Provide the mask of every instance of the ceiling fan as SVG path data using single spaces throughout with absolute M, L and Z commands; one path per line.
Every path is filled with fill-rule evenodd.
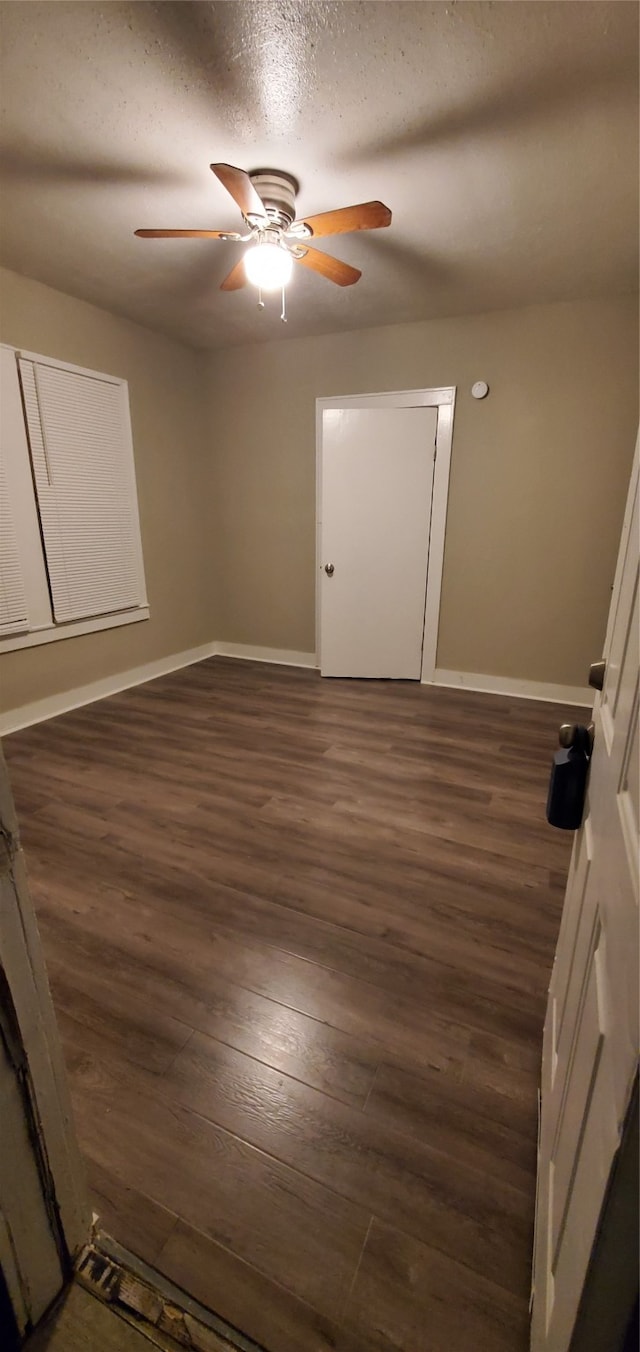
M 294 262 L 300 263 L 340 286 L 350 286 L 359 280 L 361 272 L 352 266 L 313 248 L 308 243 L 309 239 L 388 226 L 392 218 L 391 211 L 382 202 L 373 201 L 343 208 L 296 220 L 294 203 L 299 183 L 290 175 L 280 170 L 261 170 L 250 173 L 223 162 L 209 166 L 239 207 L 248 233 L 189 229 L 137 229 L 135 235 L 144 238 L 206 238 L 251 244 L 221 284 L 222 291 L 239 290 L 248 280 L 265 292 L 283 289 L 291 276 Z

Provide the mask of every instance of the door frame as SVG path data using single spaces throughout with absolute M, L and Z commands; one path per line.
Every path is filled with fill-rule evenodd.
M 352 409 L 424 407 L 437 409 L 436 448 L 432 494 L 423 637 L 421 683 L 433 683 L 435 674 L 442 580 L 456 390 L 455 386 L 316 398 L 316 665 L 321 667 L 321 617 L 320 594 L 322 563 L 322 523 L 321 519 L 322 485 L 323 415 L 325 409 Z
M 0 748 L 0 1033 L 15 1075 L 27 1131 L 24 1147 L 12 1157 L 0 1154 L 0 1194 L 8 1199 L 9 1210 L 0 1214 L 0 1264 L 20 1333 L 32 1326 L 72 1274 L 76 1258 L 90 1237 L 92 1218 L 84 1167 L 74 1129 L 63 1056 L 33 904 L 30 896 L 17 821 L 6 765 Z M 22 1204 L 13 1201 L 23 1190 L 29 1182 L 29 1243 L 22 1242 L 25 1223 Z M 33 1165 L 40 1182 L 39 1194 L 33 1186 Z

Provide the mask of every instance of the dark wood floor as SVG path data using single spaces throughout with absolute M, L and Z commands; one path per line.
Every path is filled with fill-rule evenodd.
M 562 707 L 409 684 L 324 681 L 312 672 L 215 659 L 6 738 L 5 742 L 92 1192 L 106 1230 L 272 1352 L 518 1352 L 526 1347 L 535 1178 L 536 1100 L 543 1014 L 571 841 L 543 821 L 547 778 Z

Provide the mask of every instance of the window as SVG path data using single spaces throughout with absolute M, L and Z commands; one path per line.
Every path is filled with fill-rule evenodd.
M 138 516 L 127 385 L 125 381 L 3 346 L 0 350 L 1 397 L 0 410 L 0 651 L 148 618 Z

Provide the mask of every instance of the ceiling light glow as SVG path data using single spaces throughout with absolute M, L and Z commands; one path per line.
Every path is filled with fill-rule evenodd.
M 245 271 L 249 282 L 265 291 L 275 291 L 285 286 L 291 278 L 293 263 L 292 256 L 285 248 L 268 241 L 257 244 L 247 250 L 244 257 Z

